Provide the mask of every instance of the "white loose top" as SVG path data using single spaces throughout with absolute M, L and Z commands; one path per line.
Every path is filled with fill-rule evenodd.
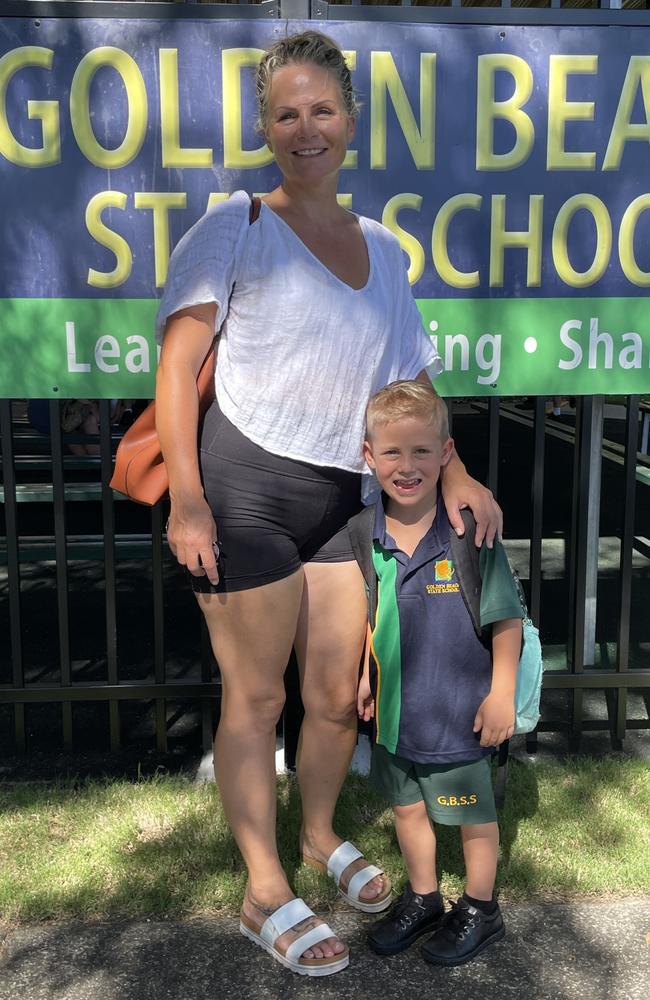
M 171 256 L 167 281 L 156 320 L 156 337 L 161 343 L 167 318 L 178 310 L 202 303 L 217 302 L 215 332 L 221 332 L 215 376 L 217 401 L 223 413 L 244 435 L 267 451 L 310 463 L 359 472 L 364 470 L 362 451 L 366 406 L 369 396 L 393 380 L 413 378 L 425 367 L 433 377 L 442 370 L 442 363 L 425 331 L 407 279 L 404 256 L 396 237 L 378 222 L 359 216 L 370 262 L 369 279 L 364 287 L 354 291 L 320 262 L 286 223 L 263 202 L 258 220 L 249 226 L 250 197 L 241 190 L 206 213 L 181 240 Z

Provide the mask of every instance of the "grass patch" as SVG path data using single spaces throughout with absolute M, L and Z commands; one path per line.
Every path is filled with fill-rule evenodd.
M 245 882 L 240 856 L 227 828 L 214 785 L 195 786 L 180 778 L 158 777 L 134 783 L 124 781 L 65 783 L 52 786 L 29 785 L 0 788 L 0 918 L 16 921 L 70 917 L 88 918 L 197 915 L 218 910 L 237 911 Z M 643 894 L 650 892 L 650 778 L 647 763 L 620 758 L 584 759 L 531 765 L 511 762 L 507 802 L 501 817 L 502 858 L 498 878 L 502 898 L 511 899 Z M 370 860 L 380 860 L 399 887 L 406 875 L 393 831 L 390 810 L 370 791 L 364 778 L 350 774 L 339 803 L 336 827 L 363 849 Z M 301 809 L 295 781 L 281 781 L 278 832 L 281 855 L 294 888 L 314 906 L 325 907 L 335 900 L 333 885 L 323 876 L 299 865 L 297 848 Z M 438 860 L 443 891 L 452 896 L 463 889 L 463 862 L 457 830 L 440 827 Z

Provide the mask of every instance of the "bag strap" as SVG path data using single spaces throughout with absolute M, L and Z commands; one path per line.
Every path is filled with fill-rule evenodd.
M 251 204 L 249 212 L 249 225 L 252 225 L 258 218 L 260 214 L 261 208 L 261 199 L 257 196 L 251 196 Z
M 450 548 L 462 596 L 477 636 L 485 643 L 486 639 L 485 631 L 481 627 L 480 616 L 481 577 L 479 567 L 479 550 L 474 543 L 476 523 L 470 508 L 465 508 L 460 511 L 465 529 L 464 536 L 458 537 L 454 529 L 450 526 Z
M 377 602 L 377 579 L 372 558 L 373 544 L 373 531 L 375 512 L 374 505 L 365 508 L 348 522 L 349 537 L 353 552 L 362 572 L 367 589 L 368 601 L 368 620 L 372 629 L 375 625 Z
M 203 415 L 214 398 L 213 389 L 216 345 L 219 338 L 215 337 L 212 342 L 200 369 L 197 381 L 199 391 L 200 407 L 201 414 Z M 249 212 L 249 225 L 253 224 L 259 216 L 261 209 L 261 199 L 257 196 L 252 196 Z

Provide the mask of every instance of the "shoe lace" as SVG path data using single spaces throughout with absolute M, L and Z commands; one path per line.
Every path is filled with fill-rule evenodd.
M 472 913 L 469 909 L 460 905 L 460 900 L 456 901 L 449 899 L 447 900 L 451 905 L 451 909 L 446 913 L 445 921 L 448 927 L 454 935 L 462 939 L 467 935 L 476 924 L 477 912 Z
M 401 929 L 405 929 L 411 925 L 425 910 L 421 897 L 416 894 L 413 894 L 408 897 L 397 900 L 393 905 L 392 912 L 392 916 L 398 923 Z

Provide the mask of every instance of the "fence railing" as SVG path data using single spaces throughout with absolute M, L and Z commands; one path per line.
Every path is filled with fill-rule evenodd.
M 107 487 L 117 435 L 110 425 L 110 401 L 100 401 L 99 455 L 80 458 L 65 451 L 74 438 L 63 434 L 60 424 L 61 399 L 50 402 L 50 437 L 31 430 L 19 402 L 0 401 L 3 476 L 0 555 L 4 570 L 0 593 L 6 626 L 0 669 L 0 711 L 4 713 L 2 747 L 18 751 L 52 745 L 73 748 L 78 728 L 113 750 L 138 738 L 165 752 L 177 726 L 206 747 L 210 743 L 219 700 L 218 673 L 193 602 L 165 545 L 163 502 L 150 510 L 128 502 Z M 650 694 L 650 621 L 645 610 L 650 596 L 649 525 L 650 458 L 637 450 L 648 424 L 648 407 L 633 396 L 613 407 L 602 397 L 584 397 L 559 417 L 547 414 L 543 396 L 527 401 L 500 399 L 455 401 L 451 406 L 452 433 L 471 470 L 490 485 L 504 506 L 507 548 L 527 591 L 531 612 L 540 627 L 547 666 L 542 731 L 563 732 L 573 748 L 584 731 L 606 729 L 619 747 L 628 729 L 649 726 L 647 711 L 633 719 L 628 712 L 628 692 Z M 291 760 L 299 716 L 295 683 L 291 681 L 286 721 L 287 755 Z M 599 719 L 584 711 L 584 698 L 595 691 L 605 695 Z

